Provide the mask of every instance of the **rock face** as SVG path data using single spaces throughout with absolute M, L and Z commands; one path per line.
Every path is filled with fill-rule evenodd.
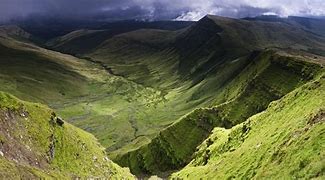
M 49 154 L 48 152 L 49 156 L 49 162 L 50 162 L 54 159 L 55 155 L 55 139 L 53 133 L 50 137 Z
M 64 124 L 64 122 L 62 118 L 61 117 L 57 117 L 56 119 L 56 123 L 60 126 L 62 127 Z

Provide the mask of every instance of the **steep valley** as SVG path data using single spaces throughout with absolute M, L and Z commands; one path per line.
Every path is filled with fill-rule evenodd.
M 0 177 L 9 177 L 13 174 L 21 174 L 20 178 L 95 178 L 130 179 L 134 178 L 125 167 L 140 178 L 154 175 L 174 179 L 248 179 L 291 177 L 300 178 L 324 178 L 324 98 L 325 36 L 318 34 L 323 29 L 315 29 L 314 33 L 296 24 L 256 19 L 234 19 L 208 15 L 199 21 L 186 25 L 174 23 L 151 24 L 137 27 L 109 29 L 99 28 L 77 30 L 49 40 L 40 42 L 36 32 L 24 30 L 18 26 L 0 26 L 0 91 L 6 92 L 0 94 L 0 149 L 4 154 L 0 159 L 0 168 L 8 169 L 7 173 L 0 173 Z M 51 145 L 51 137 L 57 139 L 56 156 L 50 162 L 48 150 Z M 50 121 L 52 112 L 51 107 L 65 122 L 63 127 Z M 24 137 L 30 137 L 29 143 L 15 135 L 5 133 L 9 127 L 15 129 L 9 131 L 22 131 Z M 20 159 L 14 159 L 13 155 L 3 149 L 14 149 L 21 146 Z M 11 125 L 6 128 L 8 122 L 30 125 L 32 129 Z M 37 144 L 35 153 L 29 153 L 25 147 Z M 81 144 L 87 144 L 87 149 L 79 153 Z M 152 27 L 161 27 L 165 24 L 166 28 L 148 29 Z M 15 142 L 12 146 L 7 145 L 9 140 Z M 9 93 L 25 101 L 20 100 L 5 93 Z M 29 159 L 39 159 L 36 164 Z M 281 172 L 281 168 L 287 167 L 286 171 Z M 117 165 L 107 159 L 112 159 Z M 37 134 L 38 129 L 43 130 Z

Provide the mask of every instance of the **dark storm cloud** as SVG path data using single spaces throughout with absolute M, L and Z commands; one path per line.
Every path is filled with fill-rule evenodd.
M 264 14 L 274 14 L 282 16 L 294 15 L 307 16 L 325 16 L 325 0 L 0 0 L 0 20 L 6 20 L 18 17 L 25 17 L 31 14 L 36 14 L 46 16 L 77 18 L 93 18 L 93 17 L 110 20 L 129 19 L 165 19 L 188 20 L 197 20 L 207 14 L 213 14 L 234 17 L 254 16 Z

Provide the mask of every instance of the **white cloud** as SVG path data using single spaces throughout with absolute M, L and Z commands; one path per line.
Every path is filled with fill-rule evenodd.
M 261 15 L 263 14 L 268 15 L 278 15 L 283 17 L 290 16 L 325 16 L 325 0 L 212 0 L 207 1 L 203 0 L 188 0 L 184 5 L 191 9 L 185 13 L 183 13 L 175 20 L 197 20 L 201 16 L 207 14 L 212 14 L 224 16 L 237 17 L 241 17 Z
M 179 21 L 197 21 L 202 18 L 205 14 L 202 13 L 204 12 L 193 11 L 189 11 L 191 12 L 183 13 L 174 20 Z

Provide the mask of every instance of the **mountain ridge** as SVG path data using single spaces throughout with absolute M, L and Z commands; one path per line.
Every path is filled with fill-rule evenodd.
M 246 73 L 251 74 L 252 80 L 247 77 L 248 82 L 243 85 L 243 90 L 239 92 L 238 96 L 228 102 L 209 108 L 197 109 L 179 119 L 174 124 L 163 130 L 148 144 L 140 148 L 119 156 L 114 160 L 123 166 L 129 167 L 133 173 L 138 174 L 142 172 L 155 174 L 180 168 L 188 163 L 197 146 L 204 140 L 211 131 L 213 127 L 217 127 L 230 128 L 244 121 L 251 116 L 266 109 L 269 103 L 280 98 L 301 85 L 317 76 L 317 74 L 322 72 L 322 66 L 309 63 L 288 58 L 284 56 L 275 56 L 270 52 L 262 52 L 250 65 L 246 67 L 247 71 Z M 298 75 L 300 71 L 304 71 L 304 77 Z M 255 72 L 254 66 L 259 67 L 259 72 Z M 244 73 L 240 73 L 237 78 L 244 77 Z M 292 75 L 285 71 L 291 71 Z M 306 80 L 301 82 L 301 78 Z
M 132 172 L 140 177 L 156 174 L 165 178 L 177 169 L 181 172 L 173 174 L 170 178 L 180 178 L 204 176 L 197 171 L 198 166 L 209 169 L 210 165 L 218 154 L 209 152 L 213 148 L 232 147 L 237 148 L 237 132 L 252 127 L 247 123 L 251 117 L 270 108 L 273 101 L 285 99 L 311 82 L 316 80 L 323 71 L 324 66 L 325 38 L 295 23 L 279 22 L 268 22 L 260 20 L 236 19 L 208 15 L 201 20 L 182 29 L 178 29 L 177 22 L 167 23 L 169 30 L 159 29 L 150 29 L 151 25 L 161 27 L 165 24 L 154 23 L 149 26 L 144 23 L 145 28 L 129 27 L 121 22 L 114 30 L 107 28 L 91 30 L 91 26 L 87 26 L 67 34 L 65 27 L 56 33 L 64 34 L 51 41 L 35 42 L 34 38 L 25 40 L 28 34 L 18 27 L 6 28 L 0 35 L 0 82 L 5 86 L 0 86 L 0 90 L 10 92 L 22 99 L 46 104 L 50 106 L 68 122 L 93 134 L 105 148 L 109 157 L 119 164 L 130 168 Z M 305 90 L 310 98 L 317 97 L 321 105 L 322 99 L 318 93 L 314 96 Z M 255 177 L 249 173 L 242 175 L 231 172 L 238 177 Z M 80 131 L 70 129 L 66 134 L 73 136 Z M 64 158 L 55 162 L 62 166 L 68 161 Z M 73 166 L 80 166 L 71 162 L 71 171 L 78 172 Z M 45 29 L 34 29 L 32 35 Z M 249 157 L 250 152 L 245 149 L 245 157 Z M 226 140 L 234 135 L 235 141 Z M 322 88 L 316 87 L 315 92 L 320 92 Z M 207 176 L 215 175 L 212 170 Z M 275 132 L 288 132 L 284 129 Z M 84 175 L 90 174 L 88 170 Z

